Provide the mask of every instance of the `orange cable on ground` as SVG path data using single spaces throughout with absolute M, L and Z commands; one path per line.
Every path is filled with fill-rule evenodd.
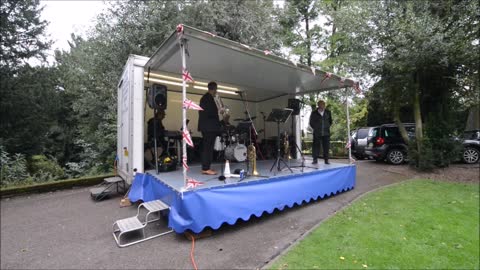
M 188 234 L 192 240 L 192 246 L 190 254 L 191 261 L 195 270 L 198 270 L 197 266 L 195 262 L 194 255 L 195 239 L 195 238 L 191 233 L 187 232 L 186 234 Z

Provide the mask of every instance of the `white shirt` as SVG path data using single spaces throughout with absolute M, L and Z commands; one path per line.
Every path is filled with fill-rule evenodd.
M 319 108 L 318 111 L 323 118 L 324 110 L 321 111 Z

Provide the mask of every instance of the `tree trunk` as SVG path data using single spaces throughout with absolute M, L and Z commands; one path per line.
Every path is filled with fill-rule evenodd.
M 420 163 L 420 160 L 424 158 L 423 155 L 422 151 L 423 135 L 422 120 L 421 116 L 420 99 L 420 89 L 416 88 L 414 94 L 414 102 L 413 106 L 414 111 L 415 127 L 416 140 L 419 163 Z
M 400 106 L 398 102 L 396 100 L 393 105 L 394 106 L 393 115 L 394 122 L 398 125 L 400 133 L 404 141 L 408 144 L 409 140 L 408 134 L 400 118 Z

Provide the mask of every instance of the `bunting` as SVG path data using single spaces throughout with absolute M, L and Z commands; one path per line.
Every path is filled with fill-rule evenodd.
M 187 82 L 192 82 L 193 84 L 194 80 L 193 78 L 187 69 L 183 69 L 182 72 L 183 81 L 184 80 Z
M 351 148 L 351 142 L 348 142 L 345 147 L 347 149 Z
M 332 74 L 328 72 L 326 72 L 324 76 L 324 77 L 320 83 L 321 86 L 325 80 L 326 82 L 326 80 L 331 78 L 332 76 Z
M 185 141 L 189 146 L 194 147 L 194 145 L 189 132 L 188 129 L 186 129 L 182 131 L 182 136 Z
M 183 24 L 178 24 L 180 25 L 177 25 L 176 29 L 177 35 L 177 39 L 179 39 L 183 36 L 184 30 Z
M 185 155 L 182 159 L 182 164 L 184 168 L 188 171 L 189 169 L 189 167 L 187 163 L 187 158 Z
M 198 110 L 202 110 L 204 109 L 197 104 L 191 100 L 187 99 L 185 99 L 183 103 L 183 107 L 186 109 Z
M 201 182 L 189 177 L 187 177 L 186 189 L 191 189 L 189 188 L 193 189 L 199 186 L 204 184 L 204 182 Z
M 361 94 L 361 91 L 360 84 L 357 80 L 357 82 L 354 82 L 353 86 L 355 91 L 356 91 L 357 94 Z

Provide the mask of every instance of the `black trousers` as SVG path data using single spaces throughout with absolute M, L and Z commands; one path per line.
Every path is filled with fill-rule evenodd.
M 317 159 L 319 157 L 320 151 L 320 143 L 322 146 L 323 152 L 323 156 L 325 160 L 328 160 L 329 156 L 330 136 L 314 136 L 313 138 L 312 155 L 313 159 Z
M 209 170 L 213 159 L 214 145 L 216 137 L 218 132 L 202 132 L 202 147 L 201 156 L 202 170 Z

